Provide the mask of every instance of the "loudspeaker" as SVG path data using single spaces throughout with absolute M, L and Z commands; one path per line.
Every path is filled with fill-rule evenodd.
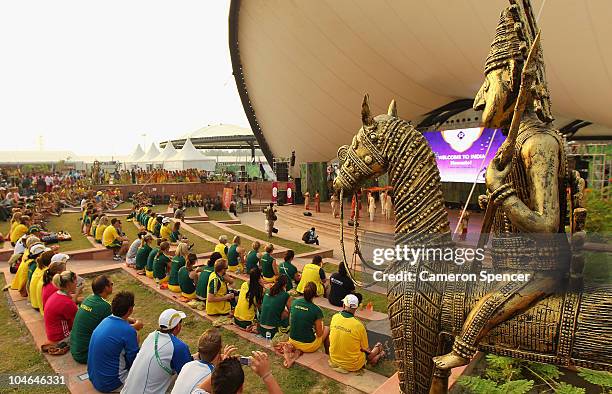
M 304 199 L 301 190 L 301 178 L 297 178 L 293 181 L 295 181 L 295 185 L 294 186 L 295 188 L 293 192 L 293 198 L 294 204 L 302 204 L 304 203 Z
M 288 167 L 288 163 L 286 162 L 276 162 L 275 165 L 275 170 L 276 176 L 278 181 L 283 182 L 289 181 L 288 180 L 289 172 Z

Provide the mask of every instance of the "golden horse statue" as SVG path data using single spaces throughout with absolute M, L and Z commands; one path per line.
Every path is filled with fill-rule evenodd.
M 339 175 L 334 182 L 334 190 L 355 191 L 365 180 L 387 173 L 394 190 L 393 200 L 396 219 L 396 241 L 420 247 L 425 243 L 430 247 L 452 247 L 451 234 L 435 156 L 423 135 L 406 121 L 398 118 L 394 100 L 390 105 L 388 113 L 372 117 L 367 94 L 362 105 L 362 127 L 354 137 L 351 145 L 341 147 L 337 153 L 342 164 Z M 467 263 L 462 266 L 433 258 L 422 260 L 415 265 L 397 261 L 387 268 L 388 273 L 412 272 L 418 280 L 412 281 L 390 282 L 388 286 L 388 310 L 402 393 L 430 393 L 433 378 L 438 372 L 432 358 L 448 353 L 453 343 L 452 337 L 459 334 L 470 312 L 482 297 L 493 290 L 494 283 L 478 282 L 420 281 L 420 272 L 431 274 L 467 273 L 476 268 Z M 580 366 L 593 369 L 612 371 L 612 323 L 612 286 L 586 282 L 578 291 L 569 291 L 544 297 L 508 319 L 494 326 L 476 347 L 481 351 L 538 362 L 567 366 Z M 444 392 L 445 388 L 432 391 Z

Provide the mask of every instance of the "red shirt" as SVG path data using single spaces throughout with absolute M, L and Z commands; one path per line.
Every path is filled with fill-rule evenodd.
M 42 300 L 43 310 L 46 303 L 48 299 L 51 295 L 57 291 L 57 288 L 52 284 L 54 283 L 49 283 L 45 285 L 44 284 L 42 291 Z
M 48 340 L 54 342 L 59 342 L 69 337 L 70 333 L 77 310 L 77 306 L 71 297 L 59 291 L 57 291 L 51 295 L 44 306 L 44 314 L 45 328 Z

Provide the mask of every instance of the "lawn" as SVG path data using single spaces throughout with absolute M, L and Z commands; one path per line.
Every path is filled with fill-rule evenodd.
M 118 205 L 115 209 L 119 210 L 128 209 L 132 208 L 133 206 L 132 202 L 126 201 L 124 201 Z
M 281 238 L 274 236 L 271 240 L 273 244 L 284 247 L 288 249 L 291 249 L 297 254 L 316 251 L 317 249 L 311 246 L 301 243 Z M 240 224 L 242 225 L 232 225 L 228 227 L 250 236 L 264 241 L 268 239 L 267 233 L 256 229 L 250 226 Z
M 138 228 L 132 223 L 134 222 L 129 222 L 127 219 L 127 215 L 123 216 L 116 217 L 121 220 L 122 225 L 122 229 L 123 231 L 129 239 L 131 245 L 131 242 L 135 240 L 137 237 L 138 232 Z
M 211 219 L 209 220 L 217 221 L 226 220 L 230 220 L 235 219 L 226 211 L 206 211 L 207 216 Z
M 9 306 L 7 298 L 7 293 L 3 293 L 0 303 L 0 321 L 2 321 L 2 330 L 0 330 L 0 351 L 2 355 L 0 358 L 0 374 L 6 376 L 10 374 L 45 375 L 55 375 L 54 371 L 36 347 L 27 329 L 23 324 L 18 316 L 13 313 Z M 11 390 L 6 387 L 2 387 L 2 393 L 16 392 L 23 393 L 69 393 L 68 388 L 60 386 L 24 386 L 14 390 Z M 5 282 L 4 275 L 0 275 L 0 286 L 4 288 Z
M 84 235 L 81 234 L 81 213 L 65 213 L 59 216 L 50 216 L 47 226 L 48 230 L 54 232 L 62 230 L 70 233 L 72 237 L 72 241 L 63 241 L 59 243 L 60 247 L 60 251 L 68 251 L 93 248 L 93 246 Z
M 187 207 L 185 211 L 185 217 L 200 217 L 199 207 Z
M 223 229 L 211 223 L 199 223 L 197 224 L 191 224 L 192 227 L 200 231 L 205 234 L 217 239 L 222 235 L 226 235 L 231 243 L 233 238 L 236 234 L 229 231 Z M 247 247 L 249 250 L 251 249 Z
M 355 392 L 354 390 L 337 382 L 306 368 L 296 365 L 289 370 L 282 367 L 282 359 L 268 350 L 267 353 L 271 356 L 273 373 L 285 394 L 320 393 L 334 393 Z M 145 325 L 139 338 L 142 343 L 147 334 L 152 332 L 157 325 L 157 319 L 162 310 L 169 308 L 178 308 L 175 304 L 160 296 L 122 271 L 111 274 L 115 292 L 122 290 L 128 290 L 135 294 L 136 304 L 133 317 L 141 319 Z M 211 323 L 195 313 L 186 306 L 181 308 L 187 315 L 179 337 L 188 344 L 192 352 L 196 352 L 198 339 L 202 332 L 212 327 Z M 238 354 L 249 355 L 252 350 L 262 350 L 262 348 L 239 337 L 231 331 L 221 329 L 224 344 L 232 344 L 238 348 Z M 245 392 L 266 392 L 265 388 L 260 379 L 249 369 L 245 367 Z
M 181 234 L 187 237 L 189 244 L 194 244 L 192 251 L 197 254 L 209 252 L 213 251 L 215 247 L 215 244 L 202 238 L 191 232 L 183 228 L 180 229 Z

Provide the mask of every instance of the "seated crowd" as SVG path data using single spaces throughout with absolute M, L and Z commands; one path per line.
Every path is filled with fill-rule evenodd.
M 384 355 L 381 344 L 369 347 L 364 325 L 354 315 L 361 301 L 343 263 L 328 281 L 323 266 L 323 259 L 316 254 L 300 273 L 293 263 L 295 253 L 288 249 L 280 265 L 276 260 L 272 243 L 263 248 L 259 241 L 253 242 L 249 251 L 242 247 L 240 237 L 235 236 L 230 244 L 226 236 L 219 237 L 219 242 L 205 264 L 200 265 L 187 239 L 180 232 L 180 223 L 153 213 L 144 197 L 136 196 L 133 219 L 142 230 L 131 244 L 123 233 L 120 220 L 107 217 L 94 198 L 83 203 L 82 231 L 113 251 L 115 260 L 123 260 L 138 273 L 154 279 L 159 287 L 175 293 L 191 307 L 205 311 L 208 316 L 221 318 L 245 331 L 275 341 L 275 349 L 283 354 L 285 367 L 290 368 L 301 354 L 315 352 L 322 347 L 329 356 L 329 364 L 338 370 L 359 371 L 368 362 L 374 364 Z M 197 352 L 192 355 L 188 345 L 179 339 L 185 313 L 174 309 L 167 309 L 160 314 L 157 327 L 139 344 L 139 333 L 143 328 L 143 322 L 132 317 L 135 304 L 134 293 L 115 290 L 110 276 L 100 275 L 91 280 L 92 295 L 83 298 L 84 280 L 67 268 L 69 256 L 45 245 L 40 239 L 41 229 L 27 219 L 18 230 L 25 233 L 17 239 L 13 261 L 18 266 L 10 288 L 28 297 L 31 305 L 43 315 L 47 340 L 42 350 L 52 355 L 71 354 L 75 361 L 87 364 L 89 378 L 96 389 L 102 392 L 123 392 L 165 393 L 173 383 L 172 393 L 238 393 L 243 391 L 244 375 L 242 365 L 247 364 L 260 376 L 270 393 L 281 393 L 280 389 L 270 370 L 270 363 L 265 353 L 255 352 L 247 359 L 235 357 L 236 347 L 223 345 L 218 329 L 206 330 L 199 339 Z M 330 303 L 344 309 L 333 316 L 329 327 L 324 325 L 322 309 L 314 303 L 315 297 L 327 297 Z M 247 279 L 238 286 L 240 278 Z

